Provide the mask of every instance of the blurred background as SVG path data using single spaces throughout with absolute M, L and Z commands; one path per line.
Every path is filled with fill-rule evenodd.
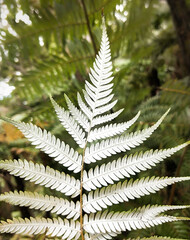
M 75 147 L 74 143 L 61 126 L 54 112 L 49 99 L 50 93 L 61 106 L 65 106 L 64 93 L 76 104 L 76 92 L 82 90 L 85 79 L 88 79 L 88 72 L 99 49 L 101 34 L 101 13 L 103 8 L 110 42 L 114 71 L 114 88 L 115 98 L 119 100 L 113 111 L 124 108 L 124 112 L 118 117 L 117 122 L 130 120 L 138 110 L 142 112 L 138 122 L 129 131 L 139 130 L 152 125 L 171 106 L 171 111 L 162 125 L 143 146 L 139 147 L 131 152 L 173 147 L 188 140 L 190 135 L 190 0 L 64 0 L 0 0 L 0 114 L 27 122 L 32 122 L 41 127 L 49 130 L 55 135 Z M 67 171 L 47 156 L 35 149 L 30 144 L 16 128 L 10 124 L 0 121 L 0 159 L 25 159 L 42 163 L 60 170 Z M 188 182 L 172 186 L 152 195 L 113 208 L 119 210 L 128 209 L 145 204 L 189 204 L 190 190 Z M 190 174 L 190 150 L 187 146 L 185 149 L 148 171 L 140 173 L 135 177 L 152 176 L 185 176 Z M 139 231 L 134 231 L 121 235 L 116 239 L 126 239 L 130 237 L 158 235 L 189 239 L 190 226 L 188 222 L 177 222 Z M 50 190 L 25 182 L 21 179 L 11 176 L 6 171 L 0 171 L 0 193 L 17 189 L 22 191 L 30 189 L 43 193 L 57 194 Z M 40 212 L 0 202 L 0 219 L 5 219 L 15 217 L 43 216 L 50 217 L 50 213 Z M 48 239 L 41 235 L 33 237 L 1 234 L 0 239 L 38 239 Z M 180 215 L 190 216 L 190 210 L 184 210 Z M 173 213 L 176 217 L 180 213 Z

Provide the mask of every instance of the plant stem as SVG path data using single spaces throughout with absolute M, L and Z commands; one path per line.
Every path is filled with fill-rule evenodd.
M 96 55 L 97 54 L 97 50 L 95 42 L 91 29 L 89 20 L 87 11 L 86 6 L 84 0 L 80 0 L 81 5 L 84 11 L 85 19 L 87 24 L 88 32 L 89 30 L 90 39 L 91 39 L 95 54 Z
M 177 89 L 163 88 L 165 87 L 160 87 L 158 88 L 164 91 L 173 92 L 185 95 L 190 95 L 190 93 L 189 92 Z
M 82 240 L 84 240 L 84 236 L 83 221 L 83 201 L 82 197 L 83 193 L 83 178 L 84 164 L 85 156 L 85 152 L 87 145 L 88 141 L 88 137 L 91 129 L 91 123 L 89 129 L 87 136 L 86 142 L 83 150 L 83 154 L 81 166 L 81 170 L 80 183 L 81 183 L 80 186 L 80 224 L 81 236 Z
M 83 201 L 82 197 L 83 191 L 82 192 L 83 188 L 83 177 L 84 165 L 85 151 L 87 143 L 88 142 L 86 142 L 83 152 L 82 162 L 81 167 L 81 173 L 80 184 L 81 182 L 80 187 L 80 227 L 82 240 L 84 240 L 83 225 L 83 210 L 82 212 L 83 206 Z

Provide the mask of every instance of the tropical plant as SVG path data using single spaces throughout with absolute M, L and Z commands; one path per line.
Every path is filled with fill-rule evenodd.
M 11 174 L 52 189 L 77 200 L 71 201 L 67 199 L 25 191 L 8 192 L 1 195 L 0 200 L 13 204 L 51 212 L 66 217 L 64 218 L 44 218 L 40 217 L 27 219 L 20 218 L 1 222 L 0 229 L 1 233 L 11 233 L 36 234 L 43 233 L 54 238 L 69 239 L 110 239 L 125 231 L 147 228 L 168 222 L 190 219 L 186 217 L 176 217 L 168 215 L 159 215 L 167 210 L 183 209 L 190 206 L 166 205 L 148 205 L 127 211 L 119 212 L 104 210 L 115 204 L 121 203 L 153 193 L 171 184 L 183 181 L 190 180 L 190 177 L 148 177 L 135 180 L 122 180 L 143 171 L 149 169 L 189 144 L 190 141 L 169 149 L 141 152 L 98 165 L 97 162 L 140 145 L 158 128 L 166 116 L 169 110 L 153 125 L 143 130 L 128 134 L 124 133 L 139 118 L 140 112 L 132 119 L 126 122 L 115 124 L 104 124 L 113 120 L 124 110 L 108 113 L 115 105 L 117 100 L 111 101 L 114 96 L 112 92 L 113 82 L 110 47 L 105 25 L 103 19 L 103 26 L 101 46 L 89 75 L 91 82 L 85 81 L 84 100 L 78 92 L 79 109 L 65 96 L 69 111 L 61 107 L 50 97 L 56 113 L 62 124 L 82 150 L 77 151 L 47 131 L 42 129 L 31 123 L 18 122 L 6 117 L 0 117 L 17 127 L 33 144 L 69 170 L 72 174 L 66 174 L 44 165 L 25 160 L 0 160 L 0 168 L 6 170 Z M 80 173 L 80 180 L 73 177 L 73 173 Z M 90 164 L 96 164 L 96 168 L 90 168 Z M 160 239 L 156 237 L 152 239 Z

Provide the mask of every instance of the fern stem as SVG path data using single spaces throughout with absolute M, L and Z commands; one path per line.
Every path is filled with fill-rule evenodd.
M 83 221 L 83 197 L 82 199 L 83 195 L 82 197 L 83 193 L 83 179 L 84 165 L 85 155 L 85 151 L 87 146 L 89 133 L 90 133 L 92 120 L 91 120 L 89 129 L 86 140 L 85 145 L 83 149 L 83 153 L 82 160 L 81 169 L 80 184 L 81 182 L 80 187 L 80 224 L 81 236 L 82 240 L 84 240 L 84 236 Z
M 190 95 L 190 93 L 189 92 L 177 89 L 163 88 L 165 87 L 160 87 L 158 88 L 164 91 L 173 92 L 185 95 Z
M 86 143 L 83 151 L 82 163 L 81 168 L 81 174 L 80 181 L 81 179 L 80 190 L 80 227 L 82 240 L 84 240 L 83 225 L 83 213 L 82 208 L 83 210 L 83 198 L 82 200 L 83 190 L 82 192 L 83 188 L 83 178 L 84 164 L 85 150 L 87 145 L 87 141 Z

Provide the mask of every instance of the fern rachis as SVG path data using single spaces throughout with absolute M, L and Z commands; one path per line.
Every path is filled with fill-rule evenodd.
M 166 116 L 169 110 L 152 126 L 144 130 L 128 134 L 124 132 L 138 119 L 140 112 L 132 119 L 126 122 L 117 124 L 109 123 L 119 115 L 123 109 L 111 114 L 107 112 L 116 105 L 117 100 L 112 100 L 114 96 L 112 92 L 113 84 L 111 56 L 108 37 L 106 32 L 105 23 L 103 23 L 103 29 L 101 47 L 89 75 L 90 81 L 85 82 L 84 98 L 78 93 L 77 97 L 79 109 L 72 103 L 69 97 L 65 96 L 69 111 L 62 108 L 51 98 L 56 113 L 63 126 L 83 150 L 81 155 L 71 147 L 48 132 L 34 125 L 15 121 L 5 117 L 1 118 L 16 126 L 33 144 L 69 170 L 71 174 L 80 172 L 81 176 L 80 181 L 74 177 L 48 167 L 23 160 L 10 160 L 0 161 L 0 168 L 6 170 L 12 174 L 33 182 L 56 190 L 73 198 L 72 201 L 61 198 L 29 192 L 15 191 L 1 194 L 0 200 L 16 205 L 25 206 L 35 209 L 52 212 L 64 217 L 63 221 L 61 217 L 51 219 L 39 218 L 22 219 L 20 218 L 1 222 L 0 232 L 32 234 L 44 233 L 53 237 L 60 237 L 64 239 L 78 239 L 81 235 L 81 239 L 110 239 L 127 230 L 129 231 L 154 226 L 162 223 L 188 219 L 159 214 L 166 211 L 185 208 L 190 206 L 167 206 L 149 205 L 125 212 L 109 212 L 106 208 L 111 205 L 121 203 L 153 193 L 171 184 L 182 181 L 190 180 L 190 177 L 149 177 L 135 180 L 126 180 L 120 183 L 121 179 L 127 178 L 139 172 L 149 169 L 181 149 L 187 146 L 190 142 L 168 149 L 152 151 L 126 156 L 97 166 L 85 171 L 85 164 L 93 163 L 140 145 L 157 129 Z M 80 195 L 80 202 L 73 199 Z

